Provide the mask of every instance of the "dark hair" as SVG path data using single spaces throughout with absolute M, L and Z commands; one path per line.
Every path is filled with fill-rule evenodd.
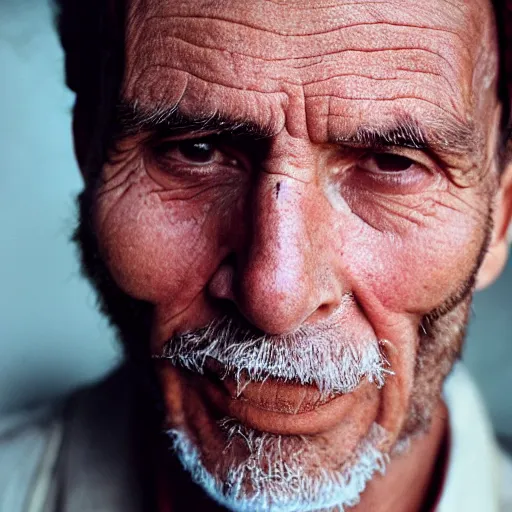
M 120 0 L 53 0 L 57 9 L 56 18 L 58 31 L 65 56 L 65 73 L 67 86 L 76 93 L 75 114 L 79 109 L 81 117 L 80 122 L 82 132 L 89 137 L 87 154 L 81 154 L 77 147 L 77 154 L 80 165 L 86 174 L 94 176 L 103 165 L 110 141 L 114 119 L 114 110 L 117 104 L 124 68 L 124 2 Z

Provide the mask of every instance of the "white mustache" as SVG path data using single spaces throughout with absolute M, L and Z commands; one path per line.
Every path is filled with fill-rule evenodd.
M 282 335 L 267 335 L 226 318 L 213 322 L 205 328 L 174 336 L 166 342 L 161 355 L 152 356 L 156 358 L 169 360 L 173 365 L 201 374 L 205 372 L 210 359 L 222 366 L 222 379 L 229 375 L 235 378 L 239 387 L 244 386 L 251 382 L 262 382 L 269 378 L 306 385 L 315 385 L 323 395 L 346 393 L 353 391 L 364 378 L 380 387 L 384 386 L 385 376 L 393 373 L 389 368 L 389 364 L 381 350 L 384 341 L 340 340 L 339 334 L 335 328 L 304 325 L 293 333 Z

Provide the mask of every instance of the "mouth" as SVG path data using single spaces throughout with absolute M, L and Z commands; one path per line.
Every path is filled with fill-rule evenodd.
M 262 432 L 285 435 L 315 435 L 328 431 L 343 421 L 357 403 L 362 393 L 366 393 L 370 384 L 366 379 L 362 380 L 357 388 L 349 393 L 322 393 L 316 385 L 292 382 L 270 377 L 260 381 L 251 381 L 247 376 L 227 374 L 214 362 L 208 361 L 203 375 L 193 374 L 191 378 L 196 381 L 197 388 L 204 397 L 218 412 L 220 417 L 230 417 L 247 426 Z

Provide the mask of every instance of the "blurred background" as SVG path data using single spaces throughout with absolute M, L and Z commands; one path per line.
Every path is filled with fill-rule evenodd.
M 114 335 L 96 309 L 94 292 L 80 275 L 76 250 L 70 240 L 76 221 L 75 198 L 82 185 L 72 150 L 70 113 L 74 96 L 64 88 L 62 53 L 54 30 L 51 10 L 47 0 L 0 0 L 0 320 L 0 415 L 61 395 L 104 374 L 121 359 Z M 476 295 L 464 360 L 480 386 L 499 436 L 512 437 L 512 264 L 509 264 L 500 280 L 490 289 Z

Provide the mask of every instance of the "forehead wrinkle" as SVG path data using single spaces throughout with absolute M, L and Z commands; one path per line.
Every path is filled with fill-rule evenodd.
M 357 1 L 349 1 L 339 2 L 326 1 L 324 2 L 320 0 L 307 2 L 307 6 L 299 5 L 306 3 L 302 0 L 285 0 L 281 1 L 275 0 L 262 0 L 265 2 L 282 6 L 299 11 L 312 11 L 325 9 L 329 9 L 334 7 L 338 7 L 341 3 L 345 6 L 361 5 L 361 0 Z M 391 0 L 383 0 L 379 1 L 371 0 L 364 0 L 364 6 L 376 6 L 389 5 Z M 457 1 L 453 2 L 449 0 L 439 0 L 456 9 L 460 12 L 465 12 L 465 5 L 463 1 L 457 6 Z M 320 4 L 318 5 L 312 5 L 314 4 Z
M 190 61 L 174 62 L 173 67 L 196 77 L 201 80 L 209 80 L 209 74 L 216 73 L 216 83 L 237 89 L 237 86 L 233 83 L 235 75 L 247 82 L 238 88 L 244 90 L 253 89 L 268 92 L 277 92 L 282 90 L 281 84 L 300 85 L 304 86 L 313 85 L 343 76 L 365 77 L 370 80 L 394 80 L 401 76 L 405 78 L 413 77 L 415 73 L 424 74 L 427 78 L 437 76 L 443 80 L 455 96 L 459 92 L 453 88 L 451 79 L 457 76 L 458 72 L 443 56 L 425 49 L 403 48 L 388 50 L 361 50 L 359 55 L 357 50 L 351 49 L 326 53 L 320 57 L 306 57 L 303 64 L 287 59 L 282 59 L 282 66 L 275 66 L 281 59 L 272 60 L 255 58 L 232 51 L 223 51 L 217 66 L 212 63 L 215 59 L 208 58 L 210 48 L 200 47 L 178 39 L 173 38 L 178 44 L 173 55 L 178 56 L 183 45 L 192 46 L 204 56 L 201 62 L 209 62 L 209 66 L 202 66 L 198 61 L 193 72 L 190 68 Z M 160 63 L 145 64 L 137 73 L 131 73 L 131 82 L 139 79 L 142 74 L 152 68 L 166 68 L 165 59 Z M 420 56 L 423 52 L 432 56 L 427 62 L 424 57 L 422 62 L 410 62 L 408 67 L 407 56 Z M 438 57 L 450 68 L 451 73 L 439 71 L 444 67 L 435 64 Z M 377 61 L 381 58 L 386 58 L 386 66 Z M 367 74 L 361 71 L 363 61 Z M 339 58 L 343 53 L 343 63 L 339 63 Z M 261 81 L 261 73 L 267 80 Z M 224 70 L 224 75 L 215 72 Z M 260 64 L 257 60 L 268 61 Z M 397 66 L 392 66 L 395 61 Z M 398 63 L 404 62 L 403 66 Z
M 379 25 L 385 27 L 398 27 L 407 29 L 411 29 L 440 32 L 450 34 L 459 39 L 461 43 L 465 43 L 461 34 L 448 28 L 432 27 L 424 25 L 412 24 L 403 22 L 383 21 L 363 21 L 338 25 L 327 29 L 294 34 L 265 27 L 266 26 L 238 22 L 232 19 L 219 17 L 189 16 L 182 16 L 176 15 L 171 17 L 176 22 L 185 21 L 189 21 L 201 23 L 209 23 L 214 22 L 221 24 L 239 25 L 245 29 L 253 29 L 259 33 L 265 33 L 274 36 L 282 36 L 287 39 L 294 38 L 298 39 L 303 38 L 309 38 L 312 36 L 323 36 L 336 33 L 342 30 L 353 29 L 361 27 L 373 27 Z M 147 17 L 144 23 L 149 24 L 153 22 L 159 22 L 168 19 L 168 16 L 160 15 Z
M 460 33 L 452 30 L 412 24 L 387 21 L 377 22 L 366 21 L 350 24 L 342 24 L 325 31 L 310 32 L 306 34 L 290 36 L 265 27 L 257 27 L 243 23 L 225 19 L 183 16 L 170 17 L 153 17 L 143 20 L 144 32 L 151 34 L 150 38 L 142 39 L 142 44 L 154 44 L 156 35 L 163 41 L 181 41 L 195 47 L 221 51 L 231 51 L 246 57 L 275 62 L 323 56 L 350 51 L 371 51 L 408 49 L 408 48 L 435 52 L 446 59 L 445 53 L 450 54 L 454 45 L 452 39 L 456 39 L 464 52 L 467 44 Z M 434 32 L 437 37 L 432 37 L 430 32 Z M 326 53 L 325 48 L 331 48 Z
M 178 40 L 178 46 L 167 45 L 173 48 L 173 67 L 207 83 L 212 83 L 243 91 L 266 92 L 277 93 L 282 92 L 287 85 L 318 86 L 323 82 L 339 78 L 344 75 L 349 79 L 354 76 L 352 87 L 362 75 L 356 69 L 364 62 L 365 69 L 371 69 L 375 76 L 366 76 L 369 81 L 384 79 L 389 81 L 403 78 L 402 83 L 409 91 L 410 96 L 417 90 L 426 94 L 431 90 L 436 89 L 435 98 L 439 98 L 437 91 L 450 90 L 452 95 L 447 104 L 453 103 L 454 99 L 461 94 L 460 90 L 454 92 L 450 81 L 460 74 L 445 57 L 427 49 L 362 50 L 359 55 L 354 49 L 345 49 L 338 52 L 330 52 L 320 57 L 318 61 L 308 62 L 303 66 L 290 64 L 289 60 L 284 61 L 282 66 L 277 66 L 277 61 L 271 61 L 259 65 L 235 51 L 222 51 L 215 55 L 198 46 L 194 61 L 186 57 L 190 54 L 181 45 L 185 43 Z M 139 66 L 133 65 L 127 75 L 127 86 L 139 82 L 138 88 L 147 89 L 148 82 L 171 83 L 163 77 L 157 78 L 155 73 L 170 66 L 164 53 L 160 62 L 147 62 L 145 58 L 140 60 Z M 424 82 L 434 77 L 438 77 L 447 85 L 439 87 L 439 83 L 431 84 Z M 399 64 L 403 60 L 406 66 L 409 59 L 413 67 L 409 70 Z M 151 48 L 140 48 L 141 57 L 149 53 Z M 375 87 L 363 83 L 368 92 Z M 152 75 L 152 80 L 144 80 L 144 75 Z M 347 69 L 348 73 L 339 73 L 340 68 Z M 423 74 L 422 79 L 416 79 L 417 74 Z M 401 87 L 397 81 L 395 89 Z M 441 65 L 435 59 L 441 59 Z M 415 65 L 423 69 L 414 69 Z M 403 58 L 398 55 L 403 53 Z M 448 67 L 450 72 L 446 73 Z
M 316 33 L 329 30 L 343 24 L 350 25 L 362 20 L 400 22 L 405 24 L 418 19 L 418 13 L 426 14 L 425 18 L 432 22 L 436 22 L 439 28 L 453 29 L 463 25 L 467 14 L 464 4 L 460 6 L 443 0 L 447 7 L 442 16 L 438 16 L 438 8 L 425 3 L 403 0 L 399 2 L 377 2 L 369 1 L 331 2 L 327 4 L 311 1 L 296 2 L 292 3 L 288 2 L 281 3 L 264 1 L 249 1 L 242 3 L 237 0 L 233 1 L 226 0 L 222 2 L 159 2 L 148 0 L 133 0 L 133 4 L 144 4 L 145 18 L 154 17 L 174 17 L 178 16 L 222 19 L 226 21 L 243 22 L 244 26 L 259 28 L 286 35 L 306 35 L 312 30 Z M 283 17 L 283 10 L 289 15 Z
M 354 49 L 363 51 L 374 49 L 400 47 L 396 42 L 398 35 L 394 33 L 376 47 L 372 41 L 383 39 L 380 34 L 361 32 L 357 29 L 373 28 L 380 23 L 403 30 L 405 26 L 408 34 L 412 28 L 419 30 L 435 30 L 451 37 L 460 38 L 460 23 L 445 22 L 453 17 L 446 13 L 441 17 L 435 15 L 431 8 L 419 7 L 413 4 L 398 8 L 392 3 L 384 4 L 386 9 L 375 13 L 366 2 L 350 2 L 351 8 L 341 2 L 316 20 L 309 15 L 305 21 L 292 16 L 270 16 L 262 12 L 268 2 L 248 2 L 241 6 L 228 1 L 222 2 L 214 7 L 196 2 L 178 3 L 159 3 L 145 0 L 146 15 L 141 17 L 137 24 L 133 23 L 132 28 L 157 22 L 156 26 L 145 26 L 142 31 L 153 38 L 156 33 L 161 38 L 173 36 L 194 45 L 220 50 L 272 61 L 320 57 L 325 58 L 325 48 Z M 402 41 L 402 47 L 424 46 L 437 51 L 440 56 L 451 45 L 449 41 L 441 41 L 437 48 L 431 47 L 439 37 L 423 36 L 414 34 L 411 41 Z M 287 31 L 279 30 L 280 25 L 294 22 L 304 32 L 297 35 L 306 40 L 303 44 L 295 40 L 297 33 L 293 37 L 293 44 L 279 40 L 279 33 L 289 40 Z M 229 23 L 212 31 L 212 23 Z M 335 38 L 323 36 L 333 30 Z M 347 31 L 356 28 L 356 32 L 351 36 Z M 423 22 L 419 21 L 419 13 L 423 12 Z M 349 43 L 351 38 L 359 44 Z M 149 51 L 146 56 L 150 56 L 155 52 Z M 417 43 L 422 41 L 426 41 L 425 45 Z M 354 14 L 353 9 L 359 10 Z

